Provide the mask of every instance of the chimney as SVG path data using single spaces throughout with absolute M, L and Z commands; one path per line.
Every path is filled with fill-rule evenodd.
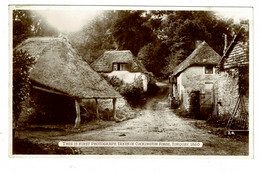
M 200 40 L 196 40 L 195 43 L 195 49 L 203 42 Z
M 227 34 L 223 34 L 224 36 L 224 43 L 223 56 L 225 54 L 227 47 Z

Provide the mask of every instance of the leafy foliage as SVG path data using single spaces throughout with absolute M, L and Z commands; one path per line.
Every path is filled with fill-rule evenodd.
M 22 110 L 22 102 L 29 98 L 30 82 L 29 75 L 29 71 L 31 67 L 35 62 L 35 58 L 30 55 L 26 52 L 22 51 L 14 51 L 13 56 L 13 113 L 14 123 L 16 123 Z
M 215 51 L 221 55 L 224 47 L 224 43 L 223 34 L 227 34 L 231 40 L 231 31 L 228 30 L 229 26 L 229 23 L 223 20 L 216 17 L 212 12 L 204 11 L 173 11 L 168 13 L 162 21 L 162 23 L 158 30 L 159 37 L 162 38 L 163 42 L 169 47 L 170 53 L 167 58 L 168 64 L 164 70 L 167 73 L 171 72 L 175 67 L 189 56 L 195 48 L 195 44 L 197 40 L 206 41 Z
M 104 79 L 108 81 L 121 95 L 125 97 L 129 104 L 134 107 L 138 105 L 140 102 L 144 93 L 143 88 L 143 82 L 141 76 L 138 77 L 134 82 L 135 83 L 128 84 L 130 83 L 125 83 L 117 77 L 115 76 L 110 77 L 106 75 L 103 75 Z
M 139 58 L 149 72 L 153 72 L 154 75 L 158 76 L 162 76 L 162 70 L 167 64 L 166 58 L 169 53 L 169 51 L 166 45 L 159 40 L 155 41 L 157 42 L 152 42 L 146 45 L 139 51 L 138 56 L 138 60 Z
M 143 82 L 141 78 L 138 77 L 135 81 L 134 83 L 130 84 L 127 83 L 123 85 L 120 89 L 120 94 L 122 94 L 124 96 L 131 106 L 135 107 L 138 106 L 142 99 L 142 95 L 144 94 L 142 82 Z
M 188 57 L 195 48 L 195 43 L 197 40 L 206 41 L 215 51 L 221 55 L 223 54 L 224 42 L 224 34 L 226 34 L 228 39 L 227 41 L 230 42 L 239 29 L 239 26 L 235 24 L 232 20 L 228 20 L 217 16 L 211 11 L 170 11 L 154 10 L 150 11 L 130 10 L 120 10 L 118 11 L 105 11 L 102 15 L 95 18 L 90 24 L 86 25 L 82 31 L 71 34 L 70 38 L 81 56 L 89 63 L 91 63 L 104 53 L 105 50 L 131 50 L 133 54 L 139 58 L 148 70 L 152 72 L 158 77 L 166 76 L 173 71 L 174 68 L 186 58 Z
M 112 27 L 114 23 L 117 18 L 117 12 L 115 11 L 107 11 L 102 14 L 102 15 L 97 17 L 90 23 L 84 26 L 82 31 L 77 32 L 69 34 L 68 37 L 72 43 L 72 44 L 78 51 L 78 52 L 83 59 L 90 64 L 96 60 L 97 58 L 103 54 L 105 50 L 113 50 L 118 48 L 118 47 L 117 43 L 116 43 L 112 33 Z
M 154 37 L 151 28 L 147 27 L 145 24 L 147 20 L 147 18 L 141 15 L 145 12 L 141 11 L 118 11 L 118 17 L 113 26 L 112 32 L 115 39 L 119 46 L 118 48 L 122 50 L 131 50 L 132 53 L 136 56 L 141 48 L 148 43 L 154 40 Z
M 45 19 L 36 12 L 35 11 L 23 10 L 13 10 L 13 47 L 15 47 L 24 40 L 30 37 L 43 36 L 58 36 L 59 33 L 58 30 L 50 26 Z

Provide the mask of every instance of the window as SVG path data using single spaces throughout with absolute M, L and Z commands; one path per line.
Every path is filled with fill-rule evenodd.
M 205 66 L 205 74 L 214 74 L 214 67 L 212 66 Z
M 114 63 L 113 66 L 113 71 L 117 71 L 118 67 L 118 64 Z
M 125 71 L 126 69 L 126 65 L 128 64 L 124 63 L 113 63 L 113 71 Z

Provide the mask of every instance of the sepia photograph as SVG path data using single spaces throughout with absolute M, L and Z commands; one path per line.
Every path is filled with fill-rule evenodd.
M 253 44 L 252 39 L 253 7 L 196 7 L 102 6 L 24 6 L 9 5 L 9 18 L 10 84 L 10 138 L 9 153 L 10 157 L 29 156 L 81 155 L 86 156 L 187 156 L 231 156 L 252 158 L 253 146 L 253 91 L 252 80 Z

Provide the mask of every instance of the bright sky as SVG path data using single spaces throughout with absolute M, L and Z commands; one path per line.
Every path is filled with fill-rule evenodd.
M 71 32 L 80 30 L 81 28 L 96 16 L 100 14 L 102 11 L 98 11 L 98 9 L 90 8 L 77 8 L 67 7 L 65 8 L 50 7 L 43 9 L 39 10 L 39 13 L 44 16 L 51 25 L 57 28 L 61 31 L 64 31 Z M 217 14 L 226 18 L 233 18 L 235 22 L 239 22 L 239 19 L 249 19 L 252 14 L 252 9 L 248 8 L 204 8 L 200 9 L 193 7 L 192 9 L 199 10 L 212 10 L 217 12 Z M 186 9 L 182 9 L 180 10 L 184 10 Z
M 252 19 L 252 14 L 253 16 L 252 9 L 253 8 L 217 8 L 213 10 L 216 11 L 217 15 L 224 16 L 222 17 L 229 18 L 233 18 L 235 22 L 239 22 L 240 19 Z

